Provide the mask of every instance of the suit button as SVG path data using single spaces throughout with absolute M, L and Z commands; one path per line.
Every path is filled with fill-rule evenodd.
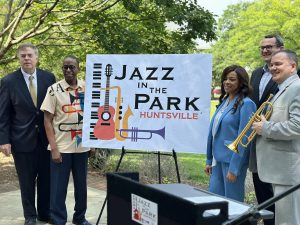
M 37 125 L 35 125 L 35 128 L 38 129 L 40 127 Z
M 39 111 L 36 111 L 36 115 L 39 115 Z

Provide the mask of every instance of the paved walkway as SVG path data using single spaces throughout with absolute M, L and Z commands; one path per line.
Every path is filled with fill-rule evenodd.
M 21 203 L 20 192 L 17 186 L 15 185 L 4 185 L 0 187 L 1 191 L 0 196 L 0 225 L 23 225 L 24 221 Z M 86 215 L 87 220 L 91 222 L 94 225 L 96 224 L 102 205 L 106 195 L 106 180 L 98 175 L 89 174 L 88 179 L 88 207 Z M 73 184 L 71 180 L 68 188 L 67 203 L 68 217 L 68 221 L 67 225 L 71 225 L 72 216 L 73 212 L 74 204 L 74 193 Z M 105 209 L 99 224 L 106 225 L 106 211 Z M 46 224 L 44 223 L 38 222 L 38 225 Z

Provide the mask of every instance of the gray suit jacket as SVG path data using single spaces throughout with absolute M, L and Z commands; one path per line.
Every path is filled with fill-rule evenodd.
M 298 76 L 293 76 L 291 80 L 276 94 L 271 102 L 273 102 L 273 112 L 270 120 L 264 123 L 262 133 L 262 137 L 258 135 L 256 149 L 257 157 L 258 175 L 262 181 L 275 184 L 288 185 L 293 185 L 300 182 L 300 80 Z

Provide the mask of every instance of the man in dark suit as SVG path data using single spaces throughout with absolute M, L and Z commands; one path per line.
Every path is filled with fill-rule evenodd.
M 253 88 L 253 92 L 251 98 L 256 104 L 258 109 L 262 103 L 266 101 L 270 94 L 275 94 L 277 91 L 277 84 L 272 80 L 272 76 L 269 70 L 268 65 L 270 62 L 272 54 L 284 48 L 283 39 L 278 35 L 266 35 L 262 40 L 259 48 L 261 56 L 265 63 L 264 66 L 258 68 L 253 72 L 251 77 L 250 82 Z M 257 172 L 256 151 L 256 144 L 254 140 L 251 146 L 249 165 L 249 169 L 252 173 L 253 180 L 255 191 L 256 197 L 259 204 L 274 196 L 273 195 L 272 185 L 268 183 L 262 182 L 259 177 Z M 264 220 L 264 225 L 274 225 L 274 219 Z M 275 212 L 274 206 L 272 206 L 267 209 L 273 212 Z
M 55 78 L 53 74 L 36 68 L 38 60 L 38 49 L 33 44 L 21 44 L 18 49 L 18 56 L 21 68 L 1 79 L 0 90 L 0 147 L 2 152 L 7 156 L 13 155 L 15 166 L 18 176 L 21 194 L 22 203 L 25 220 L 25 225 L 36 225 L 36 219 L 47 222 L 50 218 L 49 207 L 50 203 L 50 153 L 47 149 L 48 142 L 44 127 L 44 117 L 43 112 L 39 110 L 46 94 L 47 88 L 55 82 Z M 35 207 L 35 183 L 37 186 L 37 207 Z

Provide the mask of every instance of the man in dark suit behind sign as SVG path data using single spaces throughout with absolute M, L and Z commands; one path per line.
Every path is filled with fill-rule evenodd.
M 43 112 L 39 110 L 46 93 L 48 87 L 56 82 L 53 74 L 36 68 L 38 60 L 38 49 L 33 44 L 21 44 L 18 49 L 18 56 L 21 68 L 8 75 L 1 79 L 0 90 L 0 150 L 7 156 L 13 155 L 20 186 L 25 225 L 36 225 L 36 219 L 47 222 L 51 218 L 49 217 L 50 185 L 50 154 L 47 150 L 48 141 L 45 133 Z M 35 207 L 35 184 L 37 184 L 37 207 Z

